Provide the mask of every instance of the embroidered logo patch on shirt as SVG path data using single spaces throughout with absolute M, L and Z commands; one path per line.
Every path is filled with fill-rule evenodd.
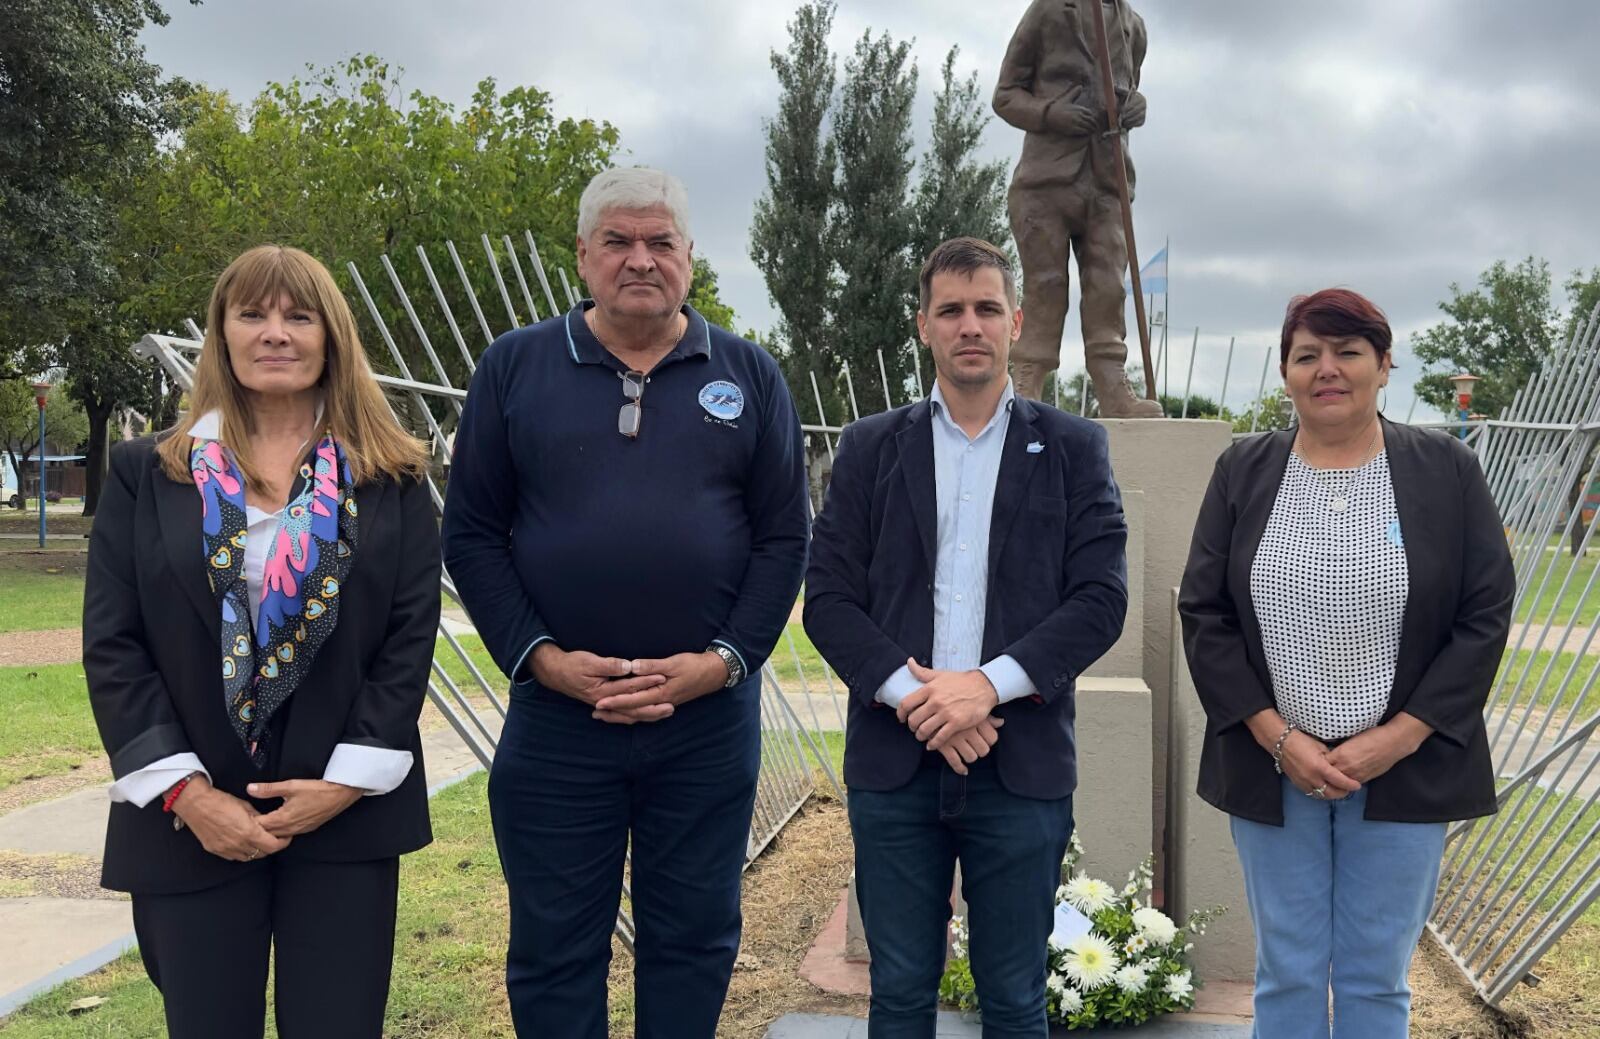
M 699 393 L 698 400 L 703 409 L 714 418 L 725 421 L 731 421 L 741 416 L 744 406 L 744 396 L 740 388 L 731 381 L 717 380 L 705 385 Z
M 1391 521 L 1387 529 L 1387 536 L 1389 541 L 1395 546 L 1400 547 L 1404 545 L 1402 532 L 1399 520 L 1396 519 Z

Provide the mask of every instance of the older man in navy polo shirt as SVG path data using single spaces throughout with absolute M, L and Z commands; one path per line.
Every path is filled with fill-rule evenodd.
M 794 606 L 806 557 L 806 490 L 799 419 L 775 361 L 759 347 L 711 324 L 686 303 L 692 268 L 686 194 L 678 180 L 657 170 L 604 171 L 587 186 L 579 205 L 578 269 L 593 296 L 564 315 L 503 335 L 485 354 L 472 383 L 456 440 L 443 529 L 445 562 L 490 653 L 513 681 L 511 703 L 490 778 L 489 801 L 512 908 L 506 980 L 518 1036 L 604 1037 L 607 1033 L 606 980 L 626 853 L 632 845 L 632 910 L 636 927 L 635 1033 L 641 1037 L 709 1037 L 715 1030 L 740 939 L 739 887 L 759 765 L 759 671 Z

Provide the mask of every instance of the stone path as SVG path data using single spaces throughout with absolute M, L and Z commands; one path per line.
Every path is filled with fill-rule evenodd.
M 1064 1029 L 1052 1029 L 1052 1036 L 1109 1039 L 1114 1036 L 1136 1035 L 1141 1039 L 1251 1039 L 1251 1026 L 1247 1024 L 1202 1022 L 1179 1015 L 1156 1020 L 1133 1031 L 1102 1029 L 1069 1032 Z M 834 1015 L 791 1014 L 779 1019 L 766 1033 L 767 1039 L 868 1039 L 867 1022 L 863 1019 Z M 982 1029 L 976 1018 L 951 1012 L 939 1012 L 936 1034 L 937 1039 L 981 1039 Z

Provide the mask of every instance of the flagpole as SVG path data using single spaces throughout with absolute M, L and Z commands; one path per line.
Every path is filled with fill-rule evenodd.
M 1170 234 L 1164 240 L 1163 253 L 1166 270 L 1166 276 L 1163 282 L 1163 313 L 1161 347 L 1162 353 L 1166 354 L 1168 338 L 1168 329 L 1171 323 L 1170 300 L 1170 272 L 1171 268 L 1170 253 Z

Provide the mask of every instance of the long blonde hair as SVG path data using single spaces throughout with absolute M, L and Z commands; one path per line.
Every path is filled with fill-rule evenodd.
M 320 381 L 325 400 L 318 435 L 329 432 L 338 440 L 357 485 L 383 474 L 397 480 L 404 476 L 421 479 L 430 458 L 425 444 L 401 428 L 376 382 L 362 346 L 353 314 L 328 270 L 319 261 L 297 248 L 264 244 L 247 251 L 234 260 L 217 280 L 209 300 L 205 338 L 195 371 L 189 409 L 157 446 L 165 473 L 177 482 L 193 482 L 190 468 L 191 430 L 196 420 L 214 410 L 221 411 L 222 440 L 228 445 L 248 485 L 261 490 L 265 486 L 251 456 L 249 436 L 255 428 L 248 394 L 233 370 L 222 331 L 230 302 L 266 303 L 286 294 L 295 307 L 317 311 L 326 329 L 324 369 Z

